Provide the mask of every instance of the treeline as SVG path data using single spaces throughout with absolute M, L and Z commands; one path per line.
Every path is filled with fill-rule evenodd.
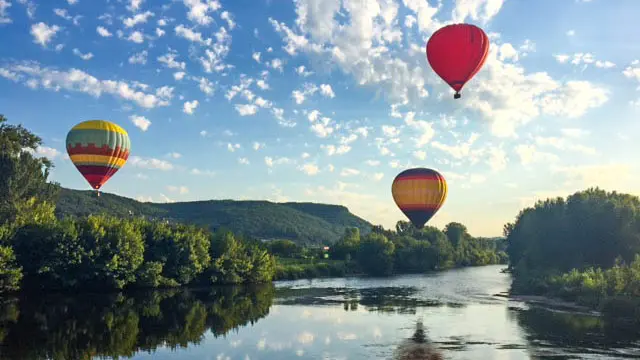
M 504 232 L 508 243 L 507 250 L 514 279 L 513 291 L 519 293 L 532 293 L 558 296 L 610 312 L 623 312 L 634 315 L 640 320 L 640 199 L 635 196 L 593 188 L 571 195 L 567 199 L 557 198 L 539 202 L 533 207 L 522 210 L 514 222 L 505 225 Z
M 458 267 L 506 263 L 507 257 L 505 251 L 506 243 L 500 239 L 491 239 L 475 238 L 470 235 L 464 225 L 454 222 L 447 225 L 443 231 L 433 227 L 426 227 L 419 230 L 408 222 L 398 221 L 395 231 L 386 230 L 379 226 L 374 226 L 369 234 L 362 236 L 357 228 L 346 229 L 344 236 L 329 249 L 329 256 L 334 262 L 321 262 L 317 266 L 293 263 L 286 265 L 278 265 L 276 277 L 288 279 L 312 276 L 317 272 L 338 276 L 346 274 L 361 273 L 376 276 L 382 276 L 401 273 L 421 273 Z M 273 254 L 288 258 L 305 257 L 305 250 L 291 242 L 281 241 L 269 245 Z M 344 260 L 344 262 L 335 262 L 335 260 Z
M 55 215 L 55 204 L 59 189 L 58 184 L 47 182 L 52 163 L 47 158 L 35 156 L 35 151 L 41 144 L 41 139 L 21 126 L 9 125 L 4 117 L 0 116 L 0 291 L 24 288 L 70 289 L 78 288 L 107 290 L 134 287 L 165 287 L 187 285 L 255 283 L 271 281 L 275 270 L 275 260 L 261 244 L 237 237 L 230 232 L 222 230 L 213 233 L 195 226 L 148 221 L 140 218 L 120 218 L 105 216 L 93 216 L 58 219 Z

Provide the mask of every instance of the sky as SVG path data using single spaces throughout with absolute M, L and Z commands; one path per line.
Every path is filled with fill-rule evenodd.
M 429 224 L 440 227 L 453 220 L 465 224 L 473 236 L 501 236 L 503 225 L 514 220 L 521 209 L 547 197 L 565 196 L 592 186 L 640 194 L 637 133 L 640 129 L 640 43 L 630 36 L 636 31 L 640 2 L 635 0 L 225 0 L 0 0 L 0 111 L 13 123 L 21 123 L 44 140 L 37 152 L 54 160 L 53 180 L 68 188 L 90 189 L 67 156 L 63 139 L 72 126 L 86 119 L 105 119 L 126 128 L 132 143 L 130 160 L 101 190 L 145 201 L 161 202 L 218 199 L 263 199 L 273 201 L 310 201 L 343 205 L 368 221 L 388 227 L 405 218 L 391 198 L 391 184 L 396 174 L 410 167 L 428 167 L 442 172 L 449 185 L 448 199 Z M 463 89 L 461 99 L 453 100 L 453 91 L 431 70 L 424 52 L 429 36 L 441 26 L 462 22 L 478 25 L 490 36 L 490 52 L 483 68 Z

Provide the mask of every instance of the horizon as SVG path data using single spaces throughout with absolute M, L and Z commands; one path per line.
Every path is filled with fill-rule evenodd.
M 520 210 L 546 198 L 565 197 L 591 187 L 633 194 L 640 194 L 640 187 L 633 181 L 640 173 L 635 156 L 640 147 L 630 139 L 640 128 L 640 44 L 625 40 L 640 9 L 639 1 L 621 0 L 615 3 L 593 0 L 519 2 L 498 0 L 441 1 L 378 0 L 356 8 L 348 0 L 257 1 L 248 9 L 233 1 L 201 0 L 168 1 L 120 0 L 103 4 L 82 0 L 60 1 L 54 4 L 37 4 L 32 0 L 0 0 L 0 42 L 12 51 L 0 58 L 0 111 L 11 124 L 21 124 L 44 139 L 37 153 L 54 161 L 51 179 L 72 190 L 92 190 L 67 157 L 63 138 L 79 121 L 105 119 L 124 127 L 131 139 L 131 155 L 127 163 L 100 191 L 153 203 L 216 200 L 291 202 L 311 202 L 343 206 L 370 223 L 393 229 L 398 220 L 408 221 L 392 200 L 391 183 L 396 175 L 409 167 L 433 167 L 445 176 L 449 190 L 445 204 L 427 224 L 440 228 L 452 221 L 463 223 L 475 237 L 501 237 L 503 225 L 514 220 Z M 426 41 L 436 29 L 453 22 L 473 23 L 484 29 L 491 41 L 489 57 L 481 70 L 462 90 L 462 99 L 453 100 L 453 92 L 432 70 L 425 57 Z

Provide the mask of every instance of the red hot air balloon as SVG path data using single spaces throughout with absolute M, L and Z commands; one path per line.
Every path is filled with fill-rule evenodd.
M 460 98 L 460 92 L 465 84 L 479 71 L 485 62 L 489 51 L 489 41 L 488 37 L 483 30 L 474 25 L 466 24 L 452 24 L 439 29 L 429 38 L 426 48 L 426 53 L 428 61 L 433 70 L 447 83 L 456 91 L 454 99 Z

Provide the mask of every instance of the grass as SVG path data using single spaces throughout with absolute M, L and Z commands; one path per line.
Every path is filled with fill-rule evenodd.
M 293 280 L 307 278 L 334 277 L 339 277 L 358 274 L 359 270 L 354 262 L 348 262 L 341 260 L 325 259 L 309 258 L 311 259 L 288 258 L 283 258 L 279 257 L 277 260 L 276 272 L 274 280 Z

